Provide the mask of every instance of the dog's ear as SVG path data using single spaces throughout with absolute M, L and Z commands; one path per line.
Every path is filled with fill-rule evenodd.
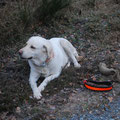
M 47 55 L 49 59 L 50 58 L 53 51 L 51 46 L 49 45 L 43 45 L 43 53 L 44 51 Z

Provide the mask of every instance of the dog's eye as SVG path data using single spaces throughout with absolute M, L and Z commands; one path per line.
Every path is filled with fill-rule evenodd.
M 32 49 L 37 49 L 33 46 L 31 46 Z

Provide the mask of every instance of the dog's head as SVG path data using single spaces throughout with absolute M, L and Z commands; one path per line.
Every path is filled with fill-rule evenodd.
M 41 62 L 44 62 L 48 57 L 49 59 L 49 57 L 51 53 L 52 49 L 50 45 L 49 41 L 41 37 L 37 36 L 34 36 L 32 37 L 27 41 L 26 46 L 19 50 L 19 54 L 21 58 L 26 59 L 37 59 L 37 58 L 41 60 Z

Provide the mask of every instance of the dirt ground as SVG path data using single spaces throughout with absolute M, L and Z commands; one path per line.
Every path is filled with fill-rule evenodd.
M 4 52 L 0 58 L 0 120 L 120 120 L 120 82 L 115 82 L 118 80 L 110 76 L 105 76 L 101 74 L 98 68 L 98 63 L 102 62 L 106 63 L 108 67 L 116 69 L 120 72 L 120 5 L 119 1 L 115 0 L 102 0 L 102 2 L 99 0 L 98 1 L 92 0 L 94 2 L 89 2 L 89 0 L 85 0 L 86 2 L 77 1 L 70 9 L 72 16 L 73 17 L 67 16 L 62 19 L 55 21 L 37 28 L 37 33 L 47 38 L 56 37 L 54 36 L 67 38 L 76 48 L 80 55 L 84 56 L 84 60 L 80 62 L 82 67 L 80 69 L 76 69 L 72 66 L 69 68 L 63 71 L 59 78 L 56 79 L 49 83 L 45 90 L 42 94 L 43 96 L 41 100 L 35 100 L 32 95 L 32 91 L 29 85 L 28 79 L 29 77 L 29 67 L 26 61 L 20 60 L 17 52 L 24 43 L 18 44 L 18 43 L 14 46 L 5 48 Z M 113 85 L 113 89 L 108 92 L 96 92 L 86 89 L 83 84 L 83 80 L 91 77 L 96 79 L 98 81 L 114 80 Z M 38 83 L 39 85 L 43 78 L 41 78 Z M 77 7 L 78 3 L 80 5 Z

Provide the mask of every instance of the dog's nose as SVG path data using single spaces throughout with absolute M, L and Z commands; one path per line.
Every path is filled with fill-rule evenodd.
M 23 51 L 21 50 L 19 50 L 19 55 L 22 55 L 23 53 Z

